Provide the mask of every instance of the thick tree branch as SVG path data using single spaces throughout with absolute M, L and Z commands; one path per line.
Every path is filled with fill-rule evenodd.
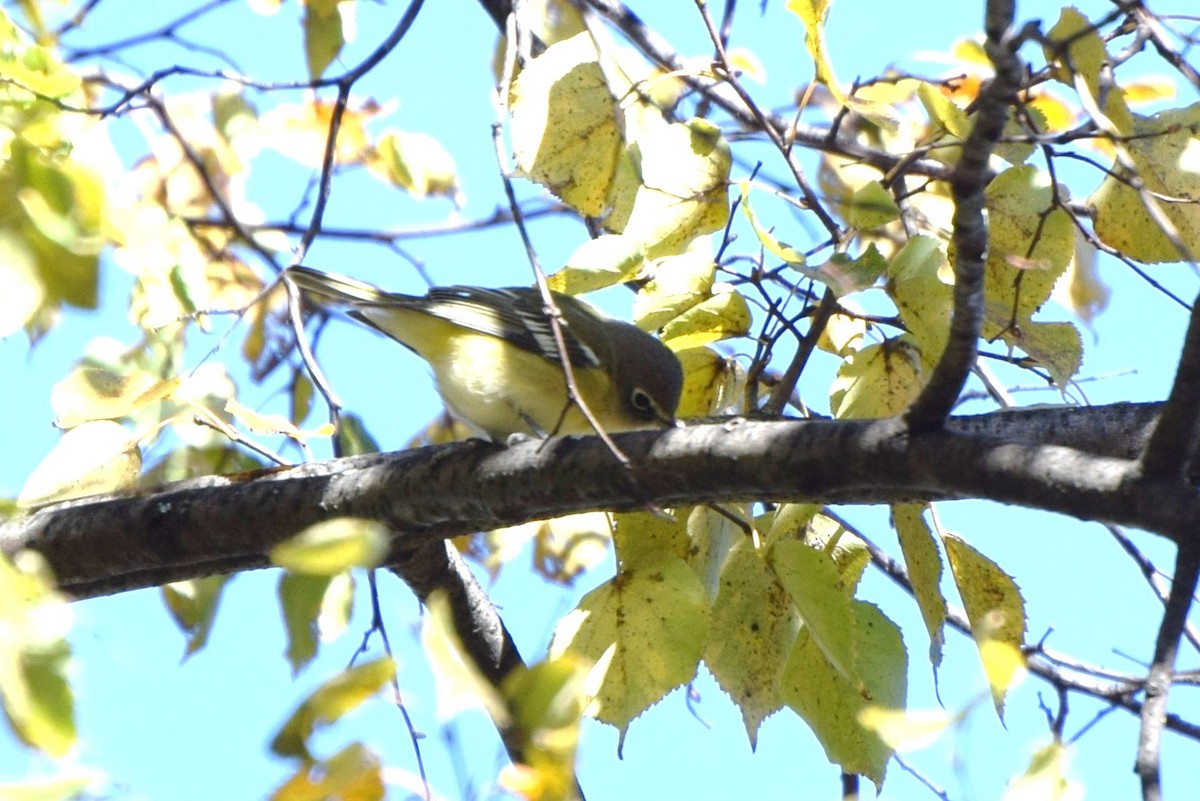
M 975 362 L 984 316 L 984 279 L 988 240 L 985 191 L 992 176 L 988 163 L 1003 130 L 1009 108 L 1015 102 L 1023 77 L 1022 63 L 1016 54 L 1022 39 L 1012 31 L 1016 4 L 1010 0 L 988 0 L 986 16 L 987 41 L 984 46 L 996 68 L 995 78 L 980 92 L 974 125 L 965 142 L 950 181 L 954 202 L 953 237 L 956 253 L 953 311 L 948 342 L 928 382 L 904 416 L 914 433 L 941 427 L 956 402 Z
M 335 516 L 355 516 L 385 521 L 396 532 L 390 564 L 398 564 L 415 547 L 451 536 L 591 509 L 623 510 L 751 499 L 872 503 L 945 498 L 984 498 L 1167 533 L 1180 530 L 1181 521 L 1200 520 L 1200 495 L 1186 485 L 1139 482 L 1135 459 L 1154 414 L 1154 406 L 1121 405 L 1099 410 L 1073 409 L 1072 415 L 1125 422 L 1098 437 L 1077 427 L 1042 428 L 1030 439 L 1019 434 L 1036 430 L 1037 413 L 1005 413 L 956 420 L 948 430 L 909 440 L 896 420 L 747 422 L 734 420 L 667 431 L 627 433 L 614 438 L 635 465 L 629 470 L 614 470 L 611 452 L 595 437 L 569 437 L 503 447 L 477 440 L 398 453 L 364 455 L 288 469 L 198 479 L 122 496 L 96 496 L 51 505 L 0 526 L 0 550 L 10 553 L 27 546 L 45 554 L 63 590 L 84 597 L 161 584 L 168 581 L 266 566 L 268 549 L 315 522 Z M 1084 442 L 1101 446 L 1091 453 L 1070 446 Z M 964 433 L 971 428 L 991 430 L 988 435 Z
M 1192 311 L 1182 353 L 1168 400 L 1143 457 L 1143 467 L 1147 476 L 1157 478 L 1182 478 L 1190 461 L 1194 456 L 1200 429 L 1200 311 L 1200 300 Z

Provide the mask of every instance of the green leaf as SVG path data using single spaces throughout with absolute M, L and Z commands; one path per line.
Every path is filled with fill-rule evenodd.
M 571 651 L 597 663 L 609 658 L 608 670 L 596 698 L 596 717 L 619 728 L 623 739 L 629 722 L 673 689 L 693 679 L 708 638 L 709 611 L 703 586 L 690 567 L 678 557 L 663 553 L 655 559 L 645 559 L 636 568 L 620 572 L 614 578 L 587 594 L 576 609 L 559 623 L 550 652 L 553 659 Z
M 1060 12 L 1060 17 L 1047 34 L 1043 49 L 1054 79 L 1074 88 L 1073 75 L 1082 77 L 1094 97 L 1099 97 L 1101 72 L 1107 61 L 1107 53 L 1102 39 L 1094 24 L 1075 8 L 1067 5 Z
M 170 583 L 162 586 L 163 598 L 171 617 L 187 637 L 185 658 L 202 649 L 206 643 L 218 610 L 221 594 L 231 576 L 221 575 Z
M 685 560 L 692 546 L 687 527 L 688 510 L 676 510 L 669 516 L 638 512 L 615 513 L 611 515 L 614 547 L 619 570 L 637 567 L 647 562 L 655 563 L 661 554 L 670 554 Z
M 877 181 L 872 181 L 857 189 L 851 197 L 848 218 L 850 225 L 861 230 L 871 230 L 882 226 L 899 218 L 900 210 L 890 193 Z
M 770 553 L 770 563 L 780 583 L 788 592 L 805 625 L 805 630 L 838 673 L 855 686 L 861 681 L 856 674 L 853 606 L 856 602 L 846 591 L 845 585 L 836 565 L 828 554 L 803 542 L 793 540 L 779 542 L 772 546 Z
M 931 369 L 941 357 L 949 337 L 949 330 L 953 307 L 953 289 L 939 277 L 946 261 L 938 240 L 927 236 L 915 236 L 910 238 L 892 260 L 888 269 L 888 287 L 904 324 L 919 347 L 922 362 L 926 369 Z
M 311 575 L 332 576 L 354 567 L 377 567 L 386 555 L 389 544 L 387 528 L 380 522 L 347 517 L 342 517 L 320 522 L 311 526 L 290 539 L 274 547 L 270 553 L 271 562 L 290 571 Z
M 942 562 L 933 533 L 924 520 L 923 513 L 925 506 L 918 504 L 893 504 L 892 509 L 892 520 L 898 537 L 914 595 L 930 638 L 929 656 L 932 666 L 936 669 L 941 663 L 947 605 L 940 589 L 942 573 Z
M 336 577 L 285 572 L 281 575 L 278 590 L 278 595 L 288 640 L 286 655 L 295 676 L 312 661 L 318 650 L 319 627 L 318 622 L 328 591 Z
M 318 80 L 340 52 L 345 43 L 342 17 L 339 12 L 339 4 L 308 2 L 306 6 L 304 21 L 305 49 L 308 72 L 311 80 Z
M 328 680 L 313 692 L 288 719 L 272 741 L 271 748 L 276 755 L 287 757 L 297 757 L 308 760 L 313 758 L 307 747 L 308 738 L 318 729 L 330 725 L 377 693 L 395 677 L 395 665 L 389 656 L 351 667 Z
M 704 658 L 717 682 L 739 708 L 752 748 L 756 746 L 758 729 L 764 719 L 782 706 L 780 683 L 784 666 L 800 626 L 800 620 L 790 598 L 750 540 L 744 538 L 734 546 L 720 573 L 719 590 L 713 604 L 708 646 Z
M 966 611 L 974 638 L 978 647 L 998 715 L 1003 718 L 1004 703 L 1007 693 L 1025 674 L 1025 661 L 1023 651 L 1026 622 L 1024 602 L 1015 581 L 992 561 L 963 540 L 952 534 L 944 534 L 943 541 L 951 571 Z
M 854 602 L 851 627 L 855 630 L 858 683 L 849 680 L 833 666 L 806 627 L 801 629 L 785 667 L 781 682 L 781 695 L 786 704 L 803 717 L 821 743 L 828 758 L 845 772 L 866 775 L 880 788 L 893 749 L 876 731 L 861 724 L 860 719 L 865 710 L 878 707 L 900 709 L 905 706 L 907 658 L 898 628 L 870 603 Z

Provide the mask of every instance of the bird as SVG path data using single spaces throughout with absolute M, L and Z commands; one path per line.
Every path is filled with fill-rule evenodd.
M 539 289 L 526 287 L 495 288 L 452 286 L 431 289 L 424 297 L 393 293 L 346 276 L 295 264 L 284 271 L 284 279 L 307 294 L 321 297 L 320 305 L 345 311 L 347 315 L 407 347 L 431 365 L 437 389 L 449 411 L 478 433 L 500 443 L 518 437 L 595 433 L 590 423 L 569 396 L 561 358 L 546 303 Z M 582 300 L 557 292 L 550 293 L 560 317 L 562 338 L 576 389 L 604 433 L 673 426 L 683 386 L 683 370 L 675 354 L 656 337 L 626 322 L 607 317 Z

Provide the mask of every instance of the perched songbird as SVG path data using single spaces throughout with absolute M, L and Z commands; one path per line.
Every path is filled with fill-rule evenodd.
M 462 286 L 435 288 L 423 297 L 390 293 L 351 278 L 302 267 L 290 267 L 284 276 L 299 289 L 318 295 L 412 350 L 431 365 L 441 397 L 453 414 L 494 440 L 503 441 L 513 434 L 542 436 L 593 432 L 577 405 L 569 401 L 564 373 L 548 313 L 539 290 L 528 288 L 493 289 Z M 608 432 L 672 425 L 682 389 L 682 369 L 676 356 L 656 338 L 628 323 L 607 318 L 587 304 L 571 296 L 552 293 L 563 323 L 561 328 L 576 388 L 603 429 Z

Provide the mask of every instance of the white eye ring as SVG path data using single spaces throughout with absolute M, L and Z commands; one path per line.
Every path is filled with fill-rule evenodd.
M 643 390 L 635 387 L 632 391 L 630 397 L 630 402 L 632 406 L 636 411 L 648 414 L 654 414 L 656 410 L 653 402 L 649 395 Z

